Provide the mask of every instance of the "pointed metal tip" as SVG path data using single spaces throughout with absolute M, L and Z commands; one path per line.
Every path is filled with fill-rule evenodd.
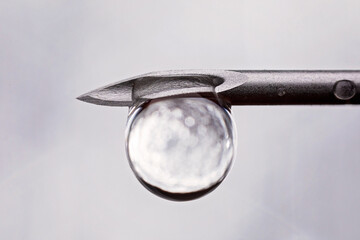
M 132 106 L 135 100 L 142 98 L 145 99 L 152 99 L 177 95 L 194 93 L 211 92 L 215 90 L 217 92 L 222 92 L 231 89 L 244 83 L 247 79 L 246 75 L 238 72 L 223 70 L 172 70 L 174 71 L 155 72 L 142 75 L 131 78 L 99 88 L 77 97 L 78 100 L 89 103 L 108 106 Z
M 91 103 L 99 105 L 102 105 L 100 100 L 93 97 L 88 93 L 81 95 L 75 99 L 82 101 L 82 102 Z
M 101 90 L 94 90 L 94 91 L 81 95 L 75 99 L 82 101 L 83 102 L 99 105 L 112 106 L 130 106 L 132 105 L 132 101 L 121 100 L 111 99 L 112 95 L 106 92 L 107 91 L 102 92 Z M 115 93 L 115 97 L 121 97 L 121 93 L 120 96 L 116 95 Z
M 75 99 L 82 101 L 83 102 L 90 103 L 99 104 L 99 100 L 94 98 L 87 93 L 82 95 L 81 95 Z
M 89 98 L 88 94 L 83 94 L 79 96 L 75 99 L 85 102 L 89 102 Z

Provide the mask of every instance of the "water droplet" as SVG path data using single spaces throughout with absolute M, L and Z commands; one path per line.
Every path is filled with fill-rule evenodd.
M 334 86 L 334 94 L 338 99 L 343 100 L 349 100 L 353 97 L 354 97 L 356 93 L 356 89 L 355 85 L 352 81 L 346 80 L 339 80 L 341 81 L 337 81 Z
M 167 199 L 180 201 L 193 199 L 203 196 L 217 187 L 224 179 L 231 165 L 235 152 L 235 132 L 232 119 L 227 109 L 208 99 L 194 97 L 190 98 L 169 98 L 144 104 L 132 111 L 129 117 L 127 129 L 127 143 L 126 149 L 130 165 L 137 178 L 146 188 L 155 194 Z

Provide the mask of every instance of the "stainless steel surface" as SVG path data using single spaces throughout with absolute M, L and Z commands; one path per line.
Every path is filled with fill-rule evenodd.
M 78 99 L 83 101 L 100 105 L 117 106 L 131 106 L 138 100 L 156 99 L 157 98 L 196 93 L 208 93 L 215 92 L 222 97 L 232 105 L 280 105 L 303 104 L 360 104 L 360 70 L 300 71 L 254 71 L 220 70 L 173 70 L 175 71 L 154 72 L 127 79 L 95 90 L 80 96 Z

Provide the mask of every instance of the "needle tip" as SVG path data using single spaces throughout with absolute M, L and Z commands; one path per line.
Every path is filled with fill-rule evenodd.
M 75 99 L 85 102 L 90 102 L 91 101 L 91 97 L 87 94 L 84 94 L 79 96 Z

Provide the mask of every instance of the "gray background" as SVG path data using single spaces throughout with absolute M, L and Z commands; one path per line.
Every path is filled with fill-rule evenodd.
M 356 239 L 360 234 L 360 176 L 360 107 L 352 106 L 244 107 L 234 107 L 233 112 L 238 131 L 238 152 L 236 161 L 228 177 L 216 191 L 198 200 L 181 203 L 167 201 L 152 195 L 137 182 L 128 165 L 124 150 L 124 137 L 127 109 L 95 106 L 75 100 L 78 95 L 106 84 L 149 71 L 176 69 L 360 69 L 360 0 L 332 1 L 328 0 L 262 1 L 118 1 L 14 0 L 0 1 L 0 239 L 229 239 L 294 239 L 298 240 L 319 239 Z

